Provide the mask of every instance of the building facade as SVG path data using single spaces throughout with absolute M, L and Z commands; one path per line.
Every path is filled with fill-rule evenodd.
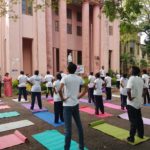
M 48 69 L 51 73 L 55 73 L 61 70 L 66 71 L 67 61 L 68 54 L 71 53 L 73 62 L 79 65 L 84 65 L 85 72 L 89 73 L 91 71 L 96 72 L 100 70 L 101 66 L 105 66 L 105 70 L 111 69 L 115 71 L 119 71 L 120 64 L 119 63 L 119 59 L 120 55 L 119 46 L 120 37 L 119 32 L 119 21 L 109 22 L 104 14 L 98 3 L 92 0 L 86 0 L 81 4 L 73 4 L 68 5 L 66 0 L 58 0 L 58 9 L 54 10 L 51 6 L 47 7 L 45 11 L 34 11 L 31 5 L 28 4 L 28 0 L 22 0 L 22 2 L 14 6 L 14 9 L 19 18 L 15 21 L 9 18 L 10 14 L 5 17 L 0 17 L 0 57 L 1 69 L 2 73 L 9 72 L 15 77 L 19 74 L 20 70 L 24 70 L 28 74 L 32 74 L 35 69 L 40 70 L 41 74 L 45 74 Z M 40 4 L 43 0 L 38 0 L 36 4 Z

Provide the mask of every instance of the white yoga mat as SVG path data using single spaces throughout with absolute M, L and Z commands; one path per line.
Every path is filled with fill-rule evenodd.
M 11 99 L 15 102 L 21 103 L 25 103 L 30 101 L 29 100 L 25 101 L 25 99 L 21 99 L 21 100 L 22 101 L 18 102 L 18 99 Z
M 21 121 L 17 121 L 3 124 L 0 125 L 0 132 L 6 131 L 19 128 L 28 126 L 33 125 L 34 125 L 34 123 L 28 120 L 19 120 Z
M 112 94 L 113 97 L 120 98 L 120 95 Z

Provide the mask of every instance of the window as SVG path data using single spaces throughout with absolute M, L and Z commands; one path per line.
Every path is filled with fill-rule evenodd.
M 82 36 L 82 27 L 81 26 L 77 26 L 77 34 L 78 36 Z
M 71 9 L 67 9 L 67 17 L 68 19 L 72 19 L 72 10 Z
M 81 12 L 77 12 L 77 20 L 78 22 L 82 22 L 82 13 Z
M 60 57 L 59 52 L 59 48 L 56 48 L 56 71 L 59 72 L 60 71 L 59 68 L 60 70 L 59 65 L 60 65 L 59 58 Z
M 59 31 L 59 21 L 55 21 L 55 31 Z
M 109 69 L 111 69 L 112 63 L 112 50 L 109 50 L 109 57 L 108 55 L 109 58 L 108 59 Z
M 67 22 L 67 32 L 68 34 L 72 34 L 72 24 L 68 24 Z
M 109 35 L 113 35 L 113 26 L 109 26 Z
M 77 63 L 78 65 L 82 65 L 82 51 L 78 51 L 77 54 Z
M 33 14 L 32 5 L 32 1 L 28 0 L 22 0 L 22 13 L 28 15 L 32 15 Z

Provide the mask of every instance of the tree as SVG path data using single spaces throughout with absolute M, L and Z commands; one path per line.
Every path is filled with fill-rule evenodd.
M 145 59 L 141 59 L 140 62 L 140 68 L 146 68 L 148 65 L 147 61 Z

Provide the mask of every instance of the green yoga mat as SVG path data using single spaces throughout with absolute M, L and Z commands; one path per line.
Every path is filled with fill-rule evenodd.
M 115 126 L 109 124 L 104 122 L 105 121 L 101 120 L 99 121 L 93 122 L 89 124 L 91 127 L 98 130 L 111 136 L 123 141 L 126 141 L 126 139 L 129 135 L 129 131 Z M 135 141 L 134 143 L 128 142 L 128 143 L 132 145 L 136 145 L 142 142 L 146 141 L 150 139 L 149 137 L 144 136 L 144 138 L 142 139 L 136 136 L 135 137 Z
M 0 119 L 3 118 L 14 117 L 20 115 L 18 112 L 14 111 L 10 112 L 8 112 L 0 113 Z
M 64 144 L 65 136 L 56 130 L 46 130 L 46 131 L 36 134 L 35 134 L 31 136 L 46 148 L 49 150 L 63 150 L 64 148 Z M 71 141 L 71 145 L 70 150 L 78 150 L 78 143 L 72 140 Z M 89 150 L 86 148 L 84 148 L 84 150 Z

